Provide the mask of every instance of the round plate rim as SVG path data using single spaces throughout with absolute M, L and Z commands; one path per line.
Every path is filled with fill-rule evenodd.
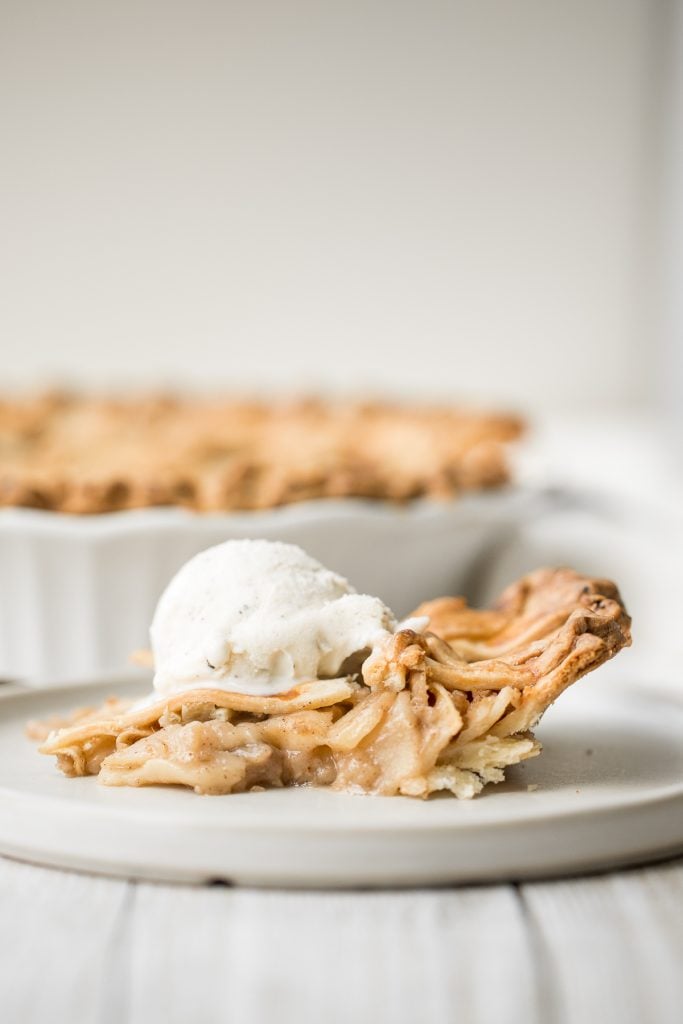
M 425 844 L 468 839 L 475 833 L 483 838 L 496 832 L 507 837 L 519 826 L 530 829 L 565 827 L 572 822 L 591 825 L 597 815 L 613 821 L 632 811 L 661 815 L 683 806 L 683 783 L 682 779 L 652 789 L 628 793 L 594 806 L 572 808 L 566 805 L 551 813 L 530 807 L 530 813 L 510 819 L 487 818 L 470 821 L 464 816 L 421 823 L 378 820 L 351 825 L 347 822 L 295 823 L 291 829 L 301 841 L 331 844 L 342 840 L 375 843 L 392 839 Z M 103 874 L 185 881 L 203 881 L 193 871 L 161 869 L 156 873 L 148 864 L 138 869 L 127 864 L 119 868 L 105 857 L 89 865 L 75 862 L 79 859 L 51 855 L 44 849 L 17 850 L 16 843 L 5 844 L 0 813 L 0 852 L 26 859 Z M 63 800 L 53 795 L 24 791 L 0 782 L 0 810 L 10 814 L 20 808 L 54 816 L 60 813 L 77 817 L 83 813 L 83 804 Z M 141 807 L 100 805 L 89 803 L 87 812 L 98 822 L 140 824 L 144 818 L 155 827 L 167 830 L 178 821 L 178 809 Z M 282 820 L 269 821 L 267 815 L 263 822 L 248 820 L 201 819 L 201 834 L 217 838 L 228 830 L 246 841 L 250 838 L 257 843 L 283 832 Z M 81 701 L 89 688 L 79 685 L 56 688 L 46 691 L 23 690 L 1 695 L 0 708 L 20 710 L 42 701 L 57 705 L 72 698 Z M 620 685 L 618 695 L 620 703 L 625 696 L 650 704 L 653 696 L 683 711 L 683 697 L 673 691 Z M 461 878 L 459 872 L 438 871 L 426 880 L 416 868 L 405 877 L 391 880 L 384 884 L 439 884 L 461 880 L 485 880 L 487 873 Z M 640 863 L 683 847 L 683 834 L 666 848 L 656 846 L 627 856 L 624 863 Z M 309 883 L 284 878 L 284 884 L 334 885 L 383 884 L 375 880 L 360 882 L 356 872 L 353 878 L 322 881 L 315 877 Z M 250 884 L 282 884 L 276 871 L 244 879 Z M 550 864 L 549 871 L 534 869 L 530 877 L 546 877 L 557 873 Z M 609 691 L 598 696 L 601 702 L 615 700 L 615 690 L 612 686 Z M 409 798 L 365 797 L 370 800 L 400 800 L 403 805 Z M 524 870 L 512 869 L 509 877 L 528 877 Z M 355 800 L 359 797 L 334 793 L 333 799 Z M 108 684 L 98 684 L 97 691 L 116 688 L 114 681 Z M 128 690 L 138 684 L 127 679 L 121 686 Z M 601 866 L 591 858 L 588 871 Z M 262 794 L 240 794 L 241 799 L 258 797 Z M 439 803 L 455 804 L 445 796 Z M 566 867 L 559 874 L 572 873 Z M 287 790 L 278 792 L 286 799 Z

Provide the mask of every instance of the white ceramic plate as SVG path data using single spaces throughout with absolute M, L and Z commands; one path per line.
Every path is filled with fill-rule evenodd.
M 545 718 L 538 732 L 546 748 L 540 758 L 509 771 L 509 780 L 467 803 L 446 796 L 425 802 L 403 798 L 359 797 L 318 790 L 284 790 L 220 797 L 200 797 L 187 790 L 166 788 L 119 789 L 102 787 L 92 778 L 69 780 L 59 774 L 52 759 L 39 755 L 22 734 L 26 718 L 47 715 L 114 692 L 113 686 L 85 692 L 80 688 L 7 696 L 0 701 L 0 852 L 39 863 L 132 877 L 197 882 L 217 879 L 240 884 L 314 886 L 417 885 L 555 875 L 640 862 L 683 850 L 683 700 L 613 685 L 577 685 Z M 115 692 L 133 694 L 130 683 Z

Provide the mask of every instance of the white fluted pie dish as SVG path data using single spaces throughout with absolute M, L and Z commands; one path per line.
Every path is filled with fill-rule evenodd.
M 67 679 L 96 678 L 125 671 L 133 650 L 148 646 L 148 628 L 157 600 L 170 578 L 187 559 L 204 548 L 232 538 L 269 538 L 298 544 L 329 567 L 349 578 L 357 590 L 379 596 L 401 617 L 427 597 L 470 591 L 480 562 L 530 516 L 540 500 L 537 491 L 518 487 L 492 492 L 471 493 L 453 502 L 417 501 L 403 507 L 358 499 L 315 500 L 260 512 L 201 515 L 176 508 L 145 509 L 82 517 L 20 508 L 0 510 L 0 677 L 48 686 Z

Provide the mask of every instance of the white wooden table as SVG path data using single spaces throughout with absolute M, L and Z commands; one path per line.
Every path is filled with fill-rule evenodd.
M 599 876 L 549 882 L 448 889 L 377 892 L 284 892 L 214 887 L 196 888 L 121 881 L 62 872 L 0 859 L 0 1023 L 5 1024 L 156 1024 L 229 1022 L 235 1024 L 330 1022 L 421 1024 L 451 1021 L 460 1024 L 679 1024 L 683 1019 L 683 860 Z M 668 588 L 658 565 L 637 588 L 636 648 L 642 656 L 631 664 L 678 685 L 681 643 L 658 613 L 646 616 L 658 594 L 679 623 L 671 602 L 681 587 Z M 651 459 L 639 428 L 630 436 L 614 431 L 614 452 L 608 458 L 602 445 L 596 479 L 603 484 L 606 465 L 646 493 L 656 488 L 654 451 Z M 556 543 L 576 544 L 570 523 L 538 535 L 539 550 Z M 575 450 L 573 480 L 591 486 L 591 462 Z M 551 450 L 557 452 L 563 437 L 553 436 Z M 629 537 L 622 537 L 623 552 L 631 551 Z M 572 467 L 570 450 L 559 463 Z M 676 554 L 668 548 L 664 559 L 671 564 Z M 586 557 L 603 557 L 601 545 Z
M 136 1024 L 292 1022 L 361 1022 L 516 1024 L 680 1024 L 683 1001 L 683 862 L 576 880 L 473 888 L 384 892 L 309 893 L 158 885 L 82 876 L 0 859 L 0 1019 L 7 1024 L 110 1024 L 115 1021 Z

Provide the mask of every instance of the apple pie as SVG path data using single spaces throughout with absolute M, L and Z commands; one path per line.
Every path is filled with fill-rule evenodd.
M 569 569 L 539 569 L 510 586 L 490 610 L 472 610 L 462 598 L 441 598 L 421 606 L 408 623 L 382 635 L 356 665 L 347 662 L 344 676 L 303 680 L 288 690 L 269 695 L 232 692 L 224 687 L 198 686 L 138 704 L 113 699 L 96 711 L 79 710 L 77 720 L 50 732 L 39 750 L 56 757 L 59 768 L 68 776 L 96 775 L 107 786 L 181 785 L 203 794 L 229 794 L 264 788 L 309 785 L 353 792 L 425 798 L 439 790 L 471 799 L 488 784 L 502 781 L 506 768 L 540 754 L 541 746 L 532 731 L 544 712 L 567 687 L 630 644 L 630 619 L 614 583 L 586 577 Z
M 448 408 L 308 400 L 288 403 L 163 396 L 123 400 L 53 394 L 31 399 L 0 400 L 0 506 L 19 506 L 82 514 L 99 513 L 151 506 L 180 506 L 202 512 L 262 509 L 313 498 L 356 497 L 402 502 L 421 497 L 452 499 L 462 492 L 502 487 L 509 479 L 506 446 L 521 434 L 522 422 L 514 416 L 477 414 Z

